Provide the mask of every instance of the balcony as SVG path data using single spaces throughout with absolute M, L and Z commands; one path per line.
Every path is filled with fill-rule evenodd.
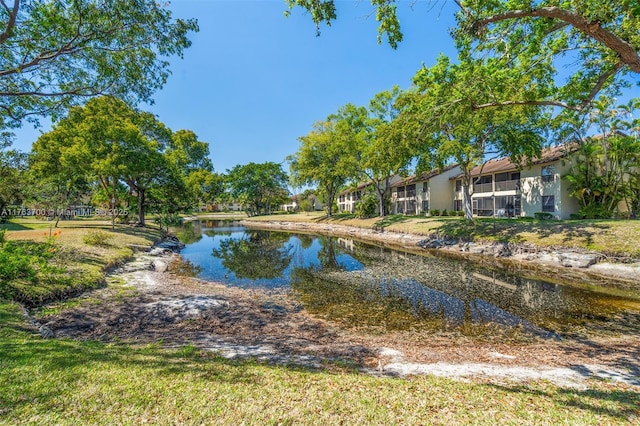
M 493 183 L 489 182 L 491 183 L 473 184 L 474 193 L 480 193 L 493 192 Z
M 501 191 L 505 191 L 520 190 L 520 180 L 508 180 L 506 181 L 500 181 L 495 183 L 495 190 L 496 192 Z

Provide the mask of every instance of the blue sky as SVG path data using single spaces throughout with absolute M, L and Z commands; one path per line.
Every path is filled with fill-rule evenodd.
M 269 161 L 283 162 L 286 156 L 295 153 L 299 147 L 298 137 L 307 134 L 315 121 L 322 120 L 346 103 L 366 105 L 375 94 L 396 85 L 405 88 L 410 86 L 412 76 L 424 64 L 431 66 L 440 52 L 455 56 L 455 49 L 448 31 L 454 24 L 455 3 L 449 0 L 400 2 L 398 8 L 405 39 L 395 51 L 386 44 L 377 44 L 377 24 L 369 1 L 337 1 L 338 18 L 330 28 L 321 28 L 321 37 L 316 37 L 314 24 L 303 9 L 294 10 L 289 18 L 284 18 L 285 0 L 228 1 L 206 0 L 174 0 L 170 6 L 176 18 L 198 18 L 200 32 L 192 35 L 193 46 L 185 52 L 184 59 L 171 58 L 172 75 L 163 89 L 155 94 L 155 105 L 142 105 L 141 109 L 154 113 L 173 130 L 190 129 L 210 145 L 211 157 L 216 171 L 223 172 L 238 164 Z M 39 134 L 49 128 L 43 119 L 44 126 L 36 131 L 28 124 L 18 131 L 14 147 L 27 152 Z

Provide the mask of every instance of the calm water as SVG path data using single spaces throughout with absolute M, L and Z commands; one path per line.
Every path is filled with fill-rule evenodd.
M 481 268 L 470 262 L 428 255 L 410 254 L 342 238 L 253 230 L 227 223 L 210 221 L 188 224 L 181 237 L 189 242 L 181 254 L 194 268 L 199 277 L 233 286 L 289 289 L 309 312 L 351 327 L 379 328 L 383 331 L 396 329 L 407 330 L 459 331 L 465 334 L 504 333 L 522 332 L 544 336 L 587 329 L 592 332 L 629 331 L 638 332 L 640 301 L 632 296 L 621 296 L 514 275 L 504 271 Z

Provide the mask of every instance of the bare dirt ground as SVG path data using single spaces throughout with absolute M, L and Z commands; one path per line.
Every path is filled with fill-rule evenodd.
M 531 340 L 526 343 L 486 341 L 455 335 L 419 335 L 405 332 L 377 335 L 342 329 L 336 325 L 311 316 L 284 291 L 233 288 L 221 284 L 150 270 L 154 258 L 145 255 L 109 278 L 110 286 L 84 295 L 79 305 L 63 309 L 54 315 L 43 316 L 37 319 L 57 337 L 138 344 L 159 343 L 169 348 L 189 344 L 230 357 L 248 357 L 274 363 L 302 365 L 318 369 L 333 361 L 345 362 L 371 374 L 392 375 L 432 374 L 469 380 L 492 381 L 516 381 L 544 379 L 562 386 L 584 387 L 590 378 L 601 378 L 640 387 L 640 336 L 633 335 L 565 340 Z

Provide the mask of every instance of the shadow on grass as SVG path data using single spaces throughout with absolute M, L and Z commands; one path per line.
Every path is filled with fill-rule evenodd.
M 384 228 L 396 224 L 406 222 L 411 218 L 410 216 L 398 215 L 389 215 L 384 217 L 378 221 L 374 223 L 375 228 Z
M 36 228 L 26 226 L 22 224 L 16 223 L 10 221 L 6 221 L 8 222 L 0 223 L 0 229 L 5 229 L 9 231 L 14 231 L 31 230 Z
M 622 422 L 637 421 L 640 411 L 640 393 L 636 390 L 620 390 L 616 389 L 610 390 L 593 389 L 579 390 L 568 388 L 555 388 L 548 390 L 537 389 L 527 386 L 512 386 L 491 384 L 490 386 L 502 391 L 507 392 L 529 395 L 535 398 L 540 398 L 551 399 L 559 406 L 576 408 L 580 410 L 586 411 L 594 415 L 602 415 L 611 417 Z
M 258 385 L 260 376 L 242 367 L 248 363 L 237 362 L 187 347 L 181 350 L 163 350 L 156 346 L 132 347 L 91 342 L 80 342 L 64 340 L 42 340 L 30 339 L 23 342 L 13 341 L 0 337 L 0 358 L 3 362 L 0 379 L 3 384 L 0 394 L 0 409 L 5 416 L 14 411 L 21 412 L 24 406 L 30 406 L 31 411 L 47 410 L 53 405 L 73 397 L 73 390 L 100 383 L 107 388 L 106 392 L 121 392 L 124 401 L 138 393 L 142 395 L 166 380 L 163 376 L 172 376 L 176 381 L 193 379 L 201 382 L 212 381 L 218 383 Z M 149 387 L 132 386 L 130 381 L 144 381 L 146 376 Z M 51 375 L 55 375 L 55 381 L 47 380 Z
M 316 218 L 311 219 L 312 221 L 317 222 L 323 222 L 328 221 L 326 222 L 335 221 L 342 221 L 352 219 L 356 218 L 355 217 L 352 213 L 338 213 L 331 216 L 329 216 L 323 215 Z
M 610 226 L 589 221 L 563 221 L 559 222 L 553 221 L 498 219 L 477 219 L 471 221 L 461 220 L 446 221 L 435 231 L 442 235 L 459 239 L 465 241 L 490 240 L 505 242 L 520 243 L 526 240 L 520 233 L 532 233 L 541 239 L 553 236 L 562 235 L 561 243 L 567 243 L 578 240 L 587 247 L 593 244 L 593 239 L 596 234 L 608 230 Z

